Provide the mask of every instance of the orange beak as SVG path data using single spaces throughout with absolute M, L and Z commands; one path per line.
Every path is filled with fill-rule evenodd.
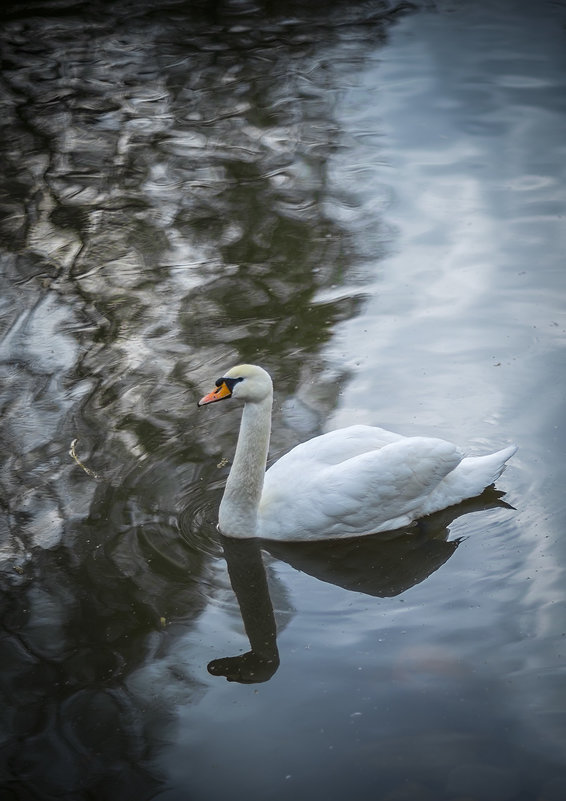
M 197 405 L 199 407 L 222 400 L 231 397 L 231 391 L 224 382 L 213 391 L 200 399 Z

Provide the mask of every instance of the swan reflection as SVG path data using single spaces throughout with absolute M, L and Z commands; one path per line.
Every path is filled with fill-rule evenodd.
M 210 662 L 208 666 L 209 672 L 214 675 L 224 676 L 230 681 L 237 681 L 243 683 L 253 683 L 266 681 L 274 674 L 279 665 L 279 656 L 276 641 L 276 624 L 258 539 L 243 540 L 221 537 L 231 583 L 239 604 L 246 633 L 252 650 L 242 655 L 217 659 Z
M 237 539 L 221 536 L 230 581 L 238 602 L 251 650 L 241 655 L 216 659 L 208 663 L 208 671 L 215 676 L 224 676 L 229 681 L 244 683 L 257 683 L 269 680 L 278 669 L 280 661 L 276 638 L 277 634 L 275 617 L 262 556 L 262 550 L 302 572 L 345 589 L 378 597 L 392 597 L 400 594 L 423 581 L 441 567 L 454 554 L 462 539 L 448 540 L 451 524 L 458 518 L 467 513 L 499 507 L 512 508 L 500 498 L 505 494 L 489 487 L 482 495 L 425 518 L 407 529 L 344 540 L 301 542 L 272 542 L 255 539 Z

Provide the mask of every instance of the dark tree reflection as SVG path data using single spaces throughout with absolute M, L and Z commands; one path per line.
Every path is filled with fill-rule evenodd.
M 220 556 L 212 534 L 220 483 L 215 442 L 196 414 L 194 399 L 217 365 L 244 359 L 270 364 L 282 398 L 291 397 L 319 361 L 320 349 L 338 321 L 355 315 L 362 301 L 363 275 L 353 276 L 360 259 L 352 234 L 328 213 L 328 159 L 343 143 L 333 112 L 338 64 L 334 58 L 343 36 L 360 43 L 342 59 L 359 60 L 382 41 L 388 24 L 407 5 L 331 3 L 286 6 L 284 14 L 278 4 L 131 1 L 81 3 L 48 1 L 41 3 L 3 3 L 0 141 L 0 368 L 3 460 L 0 469 L 1 700 L 0 763 L 3 799 L 150 799 L 161 783 L 152 761 L 166 735 L 171 710 L 149 702 L 149 691 L 134 679 L 140 669 L 168 652 L 176 628 L 190 630 L 209 600 L 208 572 Z M 188 665 L 174 665 L 161 692 L 178 691 L 184 703 L 204 691 Z M 321 415 L 334 404 L 337 388 L 334 375 L 321 395 Z M 276 419 L 274 435 L 279 448 L 290 444 Z M 347 280 L 357 288 L 340 291 Z

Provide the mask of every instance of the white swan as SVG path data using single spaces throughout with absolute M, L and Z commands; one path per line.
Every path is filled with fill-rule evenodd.
M 426 437 L 407 437 L 376 427 L 357 425 L 318 436 L 292 449 L 265 472 L 270 435 L 273 391 L 270 375 L 259 366 L 243 364 L 232 368 L 216 382 L 216 389 L 201 399 L 198 407 L 232 397 L 245 401 L 236 451 L 219 510 L 219 529 L 225 536 L 290 541 L 348 537 L 391 530 L 407 525 L 424 516 L 480 494 L 501 475 L 507 461 L 518 449 L 513 445 L 490 455 L 466 458 L 458 447 L 444 440 Z

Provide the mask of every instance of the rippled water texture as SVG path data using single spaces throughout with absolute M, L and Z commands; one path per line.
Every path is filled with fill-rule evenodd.
M 0 471 L 0 781 L 2 801 L 274 799 L 389 801 L 560 801 L 566 797 L 564 461 L 565 317 L 566 12 L 563 3 L 517 0 L 399 3 L 96 2 L 48 1 L 3 4 L 1 29 L 0 124 L 0 385 L 2 456 Z M 217 509 L 236 439 L 240 410 L 234 405 L 197 410 L 196 401 L 226 368 L 239 361 L 259 362 L 273 374 L 276 391 L 270 459 L 319 431 L 360 422 L 454 439 L 475 454 L 515 441 L 521 446 L 495 491 L 426 521 L 418 530 L 324 545 L 275 546 L 222 542 L 215 529 Z

